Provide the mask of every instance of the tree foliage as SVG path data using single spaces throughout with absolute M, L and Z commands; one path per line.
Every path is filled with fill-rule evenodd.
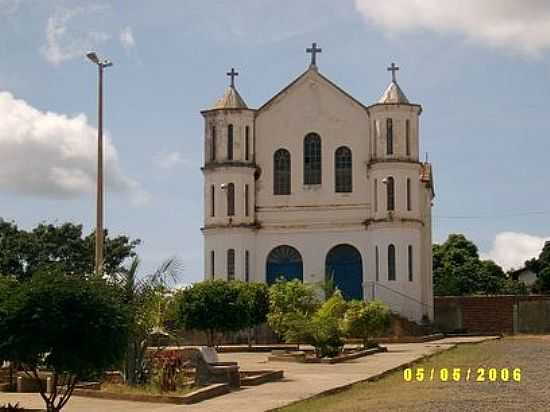
M 525 262 L 526 268 L 534 272 L 537 276 L 537 281 L 533 288 L 535 292 L 545 293 L 550 292 L 550 241 L 546 241 L 544 245 L 542 250 L 538 257 L 529 260 Z
M 269 313 L 267 317 L 268 323 L 272 330 L 283 338 L 287 332 L 290 323 L 298 317 L 307 317 L 313 314 L 319 308 L 321 301 L 318 293 L 313 285 L 305 284 L 296 279 L 291 281 L 279 280 L 269 288 L 269 300 L 270 302 Z
M 238 281 L 209 280 L 195 284 L 176 293 L 175 300 L 176 324 L 186 329 L 193 329 L 205 332 L 209 346 L 214 346 L 216 333 L 232 332 L 241 330 L 255 324 L 258 319 L 262 319 L 261 308 L 258 308 L 258 314 L 252 314 L 254 302 L 260 301 L 261 287 L 254 291 L 249 287 Z
M 348 303 L 343 298 L 341 292 L 337 290 L 313 313 L 299 312 L 286 316 L 285 321 L 286 329 L 284 335 L 285 341 L 289 343 L 305 343 L 313 346 L 317 357 L 335 356 L 343 350 L 344 344 L 342 326 L 341 322 L 348 307 Z
M 145 355 L 147 348 L 151 342 L 151 335 L 155 330 L 162 331 L 167 318 L 168 307 L 172 298 L 170 287 L 175 285 L 179 278 L 182 270 L 180 263 L 174 259 L 167 260 L 153 273 L 149 275 L 138 277 L 138 270 L 140 262 L 139 258 L 135 257 L 128 268 L 120 271 L 115 278 L 116 283 L 121 289 L 124 303 L 128 310 L 130 317 L 129 335 L 125 357 L 124 368 L 127 384 L 134 385 L 140 383 L 144 383 L 146 366 L 145 361 Z
M 480 259 L 477 246 L 460 234 L 451 234 L 445 243 L 439 245 L 433 244 L 433 271 L 434 291 L 435 295 L 458 295 L 485 294 L 495 294 L 502 293 L 506 286 L 506 276 L 502 268 L 492 261 Z
M 82 225 L 67 223 L 59 225 L 41 223 L 29 231 L 19 229 L 15 223 L 7 222 L 0 218 L 0 275 L 13 276 L 19 279 L 28 279 L 35 273 L 43 271 L 59 271 L 69 275 L 89 275 L 94 272 L 95 240 L 95 232 L 84 237 Z M 131 240 L 126 236 L 108 237 L 108 230 L 104 231 L 105 242 L 104 273 L 108 275 L 112 275 L 118 272 L 126 258 L 135 256 L 134 250 L 141 241 L 137 240 Z
M 349 309 L 346 311 L 343 322 L 343 329 L 345 334 L 350 337 L 362 339 L 364 348 L 368 346 L 369 339 L 377 336 L 383 333 L 391 324 L 390 309 L 380 301 L 376 300 L 369 302 L 355 300 L 349 303 Z
M 95 374 L 115 365 L 121 360 L 126 346 L 128 326 L 128 314 L 116 289 L 99 279 L 86 280 L 82 277 L 70 277 L 58 272 L 35 273 L 31 280 L 11 285 L 9 291 L 0 285 L 0 359 L 5 359 L 22 364 L 28 374 L 41 382 L 41 394 L 49 411 L 59 411 L 69 399 L 77 379 Z M 39 378 L 38 369 L 43 367 L 53 371 L 55 383 L 64 383 L 66 390 L 59 394 L 56 389 L 52 394 L 46 395 L 44 386 Z

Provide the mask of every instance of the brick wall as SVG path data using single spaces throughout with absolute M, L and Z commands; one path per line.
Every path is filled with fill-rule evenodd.
M 446 332 L 461 332 L 481 334 L 493 334 L 498 333 L 510 334 L 514 333 L 514 308 L 515 296 L 463 296 L 459 297 L 434 297 L 435 326 Z

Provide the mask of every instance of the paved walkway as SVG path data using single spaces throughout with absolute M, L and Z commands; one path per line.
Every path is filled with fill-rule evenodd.
M 283 406 L 331 390 L 371 378 L 392 369 L 429 355 L 449 349 L 459 343 L 477 343 L 495 337 L 453 337 L 425 343 L 387 344 L 388 352 L 374 355 L 339 364 L 308 364 L 281 362 L 267 362 L 267 353 L 229 353 L 220 355 L 221 361 L 231 360 L 238 361 L 242 370 L 281 369 L 285 370 L 285 379 L 281 381 L 243 389 L 229 394 L 193 405 L 173 405 L 103 400 L 79 397 L 73 397 L 62 411 L 71 412 L 117 412 L 140 411 L 165 412 L 178 410 L 195 411 L 228 411 L 251 412 L 264 411 Z M 0 393 L 0 403 L 19 401 L 23 407 L 38 408 L 43 406 L 38 394 L 14 394 Z

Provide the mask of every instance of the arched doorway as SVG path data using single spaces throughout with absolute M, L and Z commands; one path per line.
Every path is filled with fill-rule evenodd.
M 352 246 L 344 244 L 333 247 L 328 253 L 326 259 L 325 267 L 326 279 L 332 278 L 336 286 L 342 293 L 345 299 L 363 299 L 363 274 L 362 259 L 358 250 Z
M 266 265 L 266 280 L 268 285 L 273 284 L 277 279 L 282 278 L 289 280 L 298 279 L 303 282 L 303 264 L 301 254 L 294 248 L 287 245 L 283 245 L 275 248 L 268 254 Z

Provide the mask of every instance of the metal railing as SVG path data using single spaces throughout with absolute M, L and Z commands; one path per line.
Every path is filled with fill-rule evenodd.
M 365 296 L 367 300 L 372 300 L 376 299 L 380 300 L 389 306 L 391 311 L 396 313 L 411 320 L 418 321 L 422 319 L 426 315 L 432 312 L 433 307 L 434 306 L 423 302 L 398 290 L 394 289 L 375 281 L 367 281 L 365 284 Z

